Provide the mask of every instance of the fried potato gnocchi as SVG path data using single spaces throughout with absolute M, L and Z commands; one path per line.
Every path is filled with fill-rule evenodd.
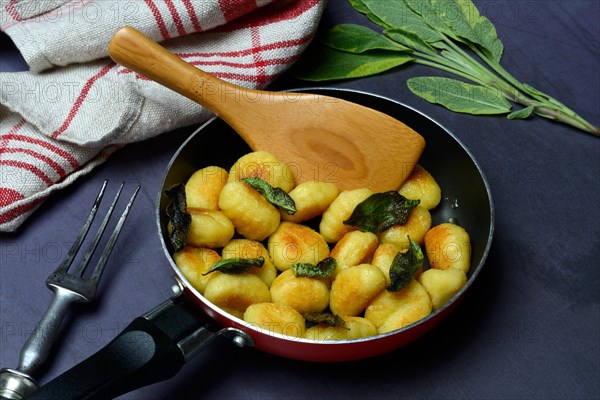
M 334 273 L 334 278 L 342 270 L 349 267 L 358 265 L 369 261 L 378 245 L 379 241 L 376 234 L 369 232 L 357 231 L 347 232 L 331 251 L 330 256 L 336 259 L 337 263 L 337 267 Z
M 229 172 L 229 182 L 236 181 L 249 177 L 254 177 L 262 179 L 274 187 L 278 187 L 287 192 L 291 191 L 295 185 L 295 180 L 291 169 L 272 154 L 265 151 L 256 151 L 245 155 L 236 161 Z
M 222 168 L 214 166 L 209 166 L 196 171 L 188 180 L 185 186 L 187 208 L 197 208 L 211 210 L 218 210 L 218 205 L 219 195 L 223 187 L 227 183 L 228 177 L 228 172 Z
M 304 225 L 290 222 L 282 222 L 274 233 L 269 237 L 267 246 L 276 267 L 280 272 L 290 269 L 293 263 L 309 263 L 315 265 L 329 255 L 329 247 L 321 235 L 309 227 Z
M 221 273 L 211 278 L 206 285 L 204 292 L 204 297 L 212 303 L 239 318 L 243 318 L 243 314 L 251 304 L 271 302 L 271 295 L 268 287 L 257 275 L 246 273 L 231 275 Z
M 379 268 L 384 274 L 386 278 L 388 285 L 391 283 L 390 274 L 390 269 L 395 258 L 397 254 L 406 252 L 400 248 L 397 244 L 391 243 L 381 243 L 377 248 L 374 253 L 372 259 L 371 264 Z M 416 280 L 423 271 L 423 267 L 419 267 L 415 272 L 413 276 Z
M 203 295 L 207 282 L 221 272 L 218 271 L 207 275 L 202 275 L 207 273 L 212 265 L 221 259 L 221 256 L 214 250 L 207 248 L 199 248 L 191 246 L 185 246 L 184 248 L 173 255 L 174 260 L 178 268 L 191 285 Z
M 362 264 L 341 270 L 332 283 L 330 293 L 330 300 L 329 307 L 333 314 L 341 316 L 357 316 L 362 313 L 373 298 L 386 288 L 387 284 L 385 276 L 381 270 L 369 264 Z
M 432 304 L 429 295 L 423 286 L 413 279 L 406 287 L 397 292 L 382 291 L 367 307 L 365 311 L 365 318 L 372 322 L 376 328 L 379 334 L 402 328 L 411 324 L 425 317 L 431 313 L 432 309 Z
M 335 184 L 313 181 L 295 184 L 292 170 L 269 152 L 257 151 L 245 155 L 236 161 L 229 171 L 215 166 L 203 168 L 191 175 L 185 185 L 186 205 L 191 221 L 184 247 L 173 254 L 173 260 L 183 275 L 195 289 L 216 306 L 248 323 L 273 333 L 312 340 L 353 340 L 396 330 L 414 323 L 444 306 L 466 283 L 471 261 L 471 245 L 468 233 L 458 225 L 443 223 L 432 228 L 431 210 L 437 207 L 441 199 L 440 187 L 430 173 L 418 164 L 398 191 L 403 197 L 421 201 L 411 212 L 406 224 L 397 224 L 380 233 L 366 232 L 376 224 L 344 225 L 357 205 L 374 194 L 368 187 L 340 192 Z M 359 218 L 384 222 L 392 216 L 383 214 L 389 211 L 378 203 L 367 205 Z M 412 253 L 398 259 L 390 279 L 390 270 L 397 255 L 409 250 L 409 238 L 420 246 L 424 245 L 426 258 L 431 268 L 423 272 L 419 248 L 411 246 Z M 256 177 L 289 194 L 289 198 L 279 190 L 272 192 L 261 187 L 258 191 L 240 179 Z M 273 204 L 284 204 L 289 211 L 291 198 L 297 211 L 291 215 L 279 209 Z M 216 271 L 208 272 L 221 259 L 239 259 L 231 263 L 219 264 Z M 332 320 L 330 314 L 342 318 L 345 326 L 337 326 Z M 265 258 L 262 267 L 255 267 L 258 256 Z M 408 267 L 410 271 L 418 270 L 411 276 L 404 274 Z M 300 269 L 309 276 L 295 276 Z M 334 259 L 320 264 L 327 257 Z
M 277 274 L 277 270 L 272 262 L 271 257 L 268 251 L 262 243 L 256 241 L 244 239 L 232 239 L 222 250 L 222 258 L 225 259 L 239 258 L 246 259 L 251 259 L 263 256 L 265 261 L 261 267 L 254 267 L 249 272 L 258 276 L 270 287 Z
M 280 214 L 278 210 L 258 192 L 249 185 L 240 181 L 233 181 L 226 184 L 221 191 L 219 198 L 219 206 L 223 213 L 231 220 L 237 231 L 247 239 L 261 241 L 265 239 L 276 230 L 280 222 Z
M 465 229 L 457 225 L 450 223 L 444 223 L 431 228 L 427 233 L 424 238 L 426 254 L 432 268 L 439 269 L 443 269 L 456 268 L 466 274 L 470 268 L 471 248 L 470 238 Z
M 420 205 L 424 207 L 428 210 L 435 208 L 441 201 L 441 188 L 431 174 L 421 166 L 417 164 L 407 179 L 400 188 L 398 192 L 406 198 L 414 200 L 419 199 L 420 201 Z
M 287 270 L 278 275 L 271 285 L 271 296 L 273 303 L 287 305 L 293 308 L 301 314 L 314 313 L 318 313 L 323 311 L 329 306 L 329 290 L 326 283 L 319 279 L 306 277 L 296 277 L 295 272 L 291 270 Z
M 426 289 L 431 299 L 433 310 L 436 310 L 442 306 L 466 284 L 467 278 L 465 274 L 460 269 L 453 268 L 443 270 L 439 269 L 430 269 L 422 273 L 418 279 L 419 283 Z
M 260 303 L 250 305 L 246 310 L 243 316 L 243 320 L 269 332 L 296 337 L 304 337 L 306 330 L 304 317 L 292 307 L 283 304 L 269 303 Z
M 348 190 L 340 193 L 323 214 L 319 228 L 320 233 L 328 243 L 334 243 L 338 241 L 347 233 L 357 228 L 342 223 L 348 219 L 357 205 L 374 193 L 370 189 L 364 188 L 362 189 Z
M 300 223 L 321 215 L 327 209 L 331 203 L 339 195 L 339 190 L 335 184 L 322 182 L 308 181 L 299 184 L 288 193 L 294 201 L 297 211 L 292 215 L 282 212 L 282 219 L 286 221 Z
M 188 211 L 191 216 L 191 224 L 187 238 L 187 243 L 193 246 L 199 247 L 220 248 L 227 244 L 231 239 L 235 232 L 234 226 L 230 219 L 221 211 L 191 208 L 188 208 Z
M 420 205 L 417 205 L 411 212 L 405 225 L 394 225 L 383 232 L 379 236 L 380 241 L 383 243 L 393 243 L 397 245 L 401 248 L 401 252 L 407 250 L 409 245 L 408 236 L 412 241 L 421 245 L 423 244 L 425 235 L 432 225 L 432 219 L 428 210 Z
M 395 257 L 401 250 L 400 246 L 396 244 L 392 243 L 381 243 L 376 249 L 372 257 L 371 264 L 375 266 L 381 270 L 386 278 L 387 284 L 389 285 L 391 281 L 390 279 L 389 272 L 390 268 Z
M 376 329 L 370 321 L 364 318 L 353 316 L 343 316 L 342 319 L 344 320 L 345 326 L 333 326 L 325 324 L 320 324 L 313 326 L 306 330 L 304 337 L 307 339 L 324 341 L 329 340 L 353 340 L 376 335 L 377 333 Z

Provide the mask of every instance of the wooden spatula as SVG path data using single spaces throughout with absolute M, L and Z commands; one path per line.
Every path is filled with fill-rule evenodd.
M 317 174 L 323 180 L 337 184 L 340 189 L 351 189 L 367 187 L 376 192 L 397 189 L 408 176 L 424 149 L 425 141 L 418 133 L 399 121 L 385 114 L 357 104 L 327 96 L 293 92 L 274 92 L 254 90 L 231 84 L 204 72 L 181 59 L 132 27 L 124 27 L 115 34 L 109 45 L 109 53 L 114 61 L 187 97 L 203 106 L 220 117 L 235 130 L 253 150 L 265 150 L 292 166 L 297 182 L 314 180 Z

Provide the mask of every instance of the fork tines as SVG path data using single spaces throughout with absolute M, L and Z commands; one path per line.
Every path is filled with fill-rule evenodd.
M 77 254 L 89 230 L 96 215 L 105 192 L 108 181 L 104 182 L 78 235 L 68 252 L 65 258 L 54 272 L 48 279 L 47 284 L 51 285 L 56 284 L 55 279 L 67 273 Z M 140 189 L 139 185 L 132 195 L 118 221 L 95 267 L 88 280 L 88 284 L 95 286 L 101 277 L 111 253 L 125 221 Z M 68 275 L 81 278 L 86 270 L 107 226 L 118 201 L 125 183 L 122 183 L 113 199 L 111 204 L 91 243 L 87 249 L 81 261 L 73 273 Z

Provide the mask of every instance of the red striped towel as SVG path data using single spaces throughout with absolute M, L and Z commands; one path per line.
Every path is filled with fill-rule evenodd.
M 236 84 L 256 88 L 264 87 L 289 67 L 299 56 L 312 38 L 325 5 L 325 0 L 96 0 L 0 0 L 0 29 L 11 37 L 30 67 L 30 72 L 0 73 L 0 231 L 14 231 L 51 193 L 64 187 L 106 160 L 113 151 L 127 143 L 139 141 L 180 127 L 200 123 L 211 115 L 193 102 L 112 62 L 107 56 L 107 46 L 113 34 L 123 25 L 131 25 L 157 41 L 165 41 L 165 46 L 189 62 L 210 73 Z

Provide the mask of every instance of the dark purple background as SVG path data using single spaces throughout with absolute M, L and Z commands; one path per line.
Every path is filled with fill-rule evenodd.
M 380 76 L 329 85 L 377 93 L 417 108 L 447 127 L 471 150 L 488 177 L 496 207 L 496 233 L 488 262 L 465 301 L 441 326 L 410 346 L 378 358 L 343 364 L 313 364 L 283 359 L 251 349 L 240 349 L 225 341 L 218 341 L 186 366 L 174 379 L 125 395 L 122 399 L 322 399 L 420 398 L 441 399 L 488 399 L 505 398 L 600 399 L 600 264 L 600 139 L 540 118 L 526 121 L 509 121 L 503 117 L 478 117 L 453 113 L 411 95 L 405 85 L 406 78 L 438 73 L 423 67 L 411 66 Z M 103 179 L 110 178 L 109 194 L 124 180 L 128 193 L 139 183 L 143 188 L 113 255 L 97 302 L 76 307 L 65 323 L 62 341 L 40 376 L 43 383 L 102 347 L 133 319 L 169 297 L 173 280 L 162 253 L 154 223 L 157 194 L 169 159 L 194 126 L 140 143 L 131 145 L 113 155 L 108 162 L 43 204 L 17 234 L 0 235 L 0 367 L 16 367 L 20 348 L 52 298 L 43 281 L 64 256 Z M 475 1 L 481 12 L 492 20 L 506 48 L 502 64 L 517 77 L 558 98 L 594 124 L 600 125 L 600 2 L 589 0 L 497 1 Z M 325 26 L 342 22 L 369 23 L 342 0 L 330 0 L 321 24 Z M 0 71 L 23 70 L 27 68 L 9 39 L 0 33 Z M 285 75 L 271 87 L 281 89 L 308 85 Z

